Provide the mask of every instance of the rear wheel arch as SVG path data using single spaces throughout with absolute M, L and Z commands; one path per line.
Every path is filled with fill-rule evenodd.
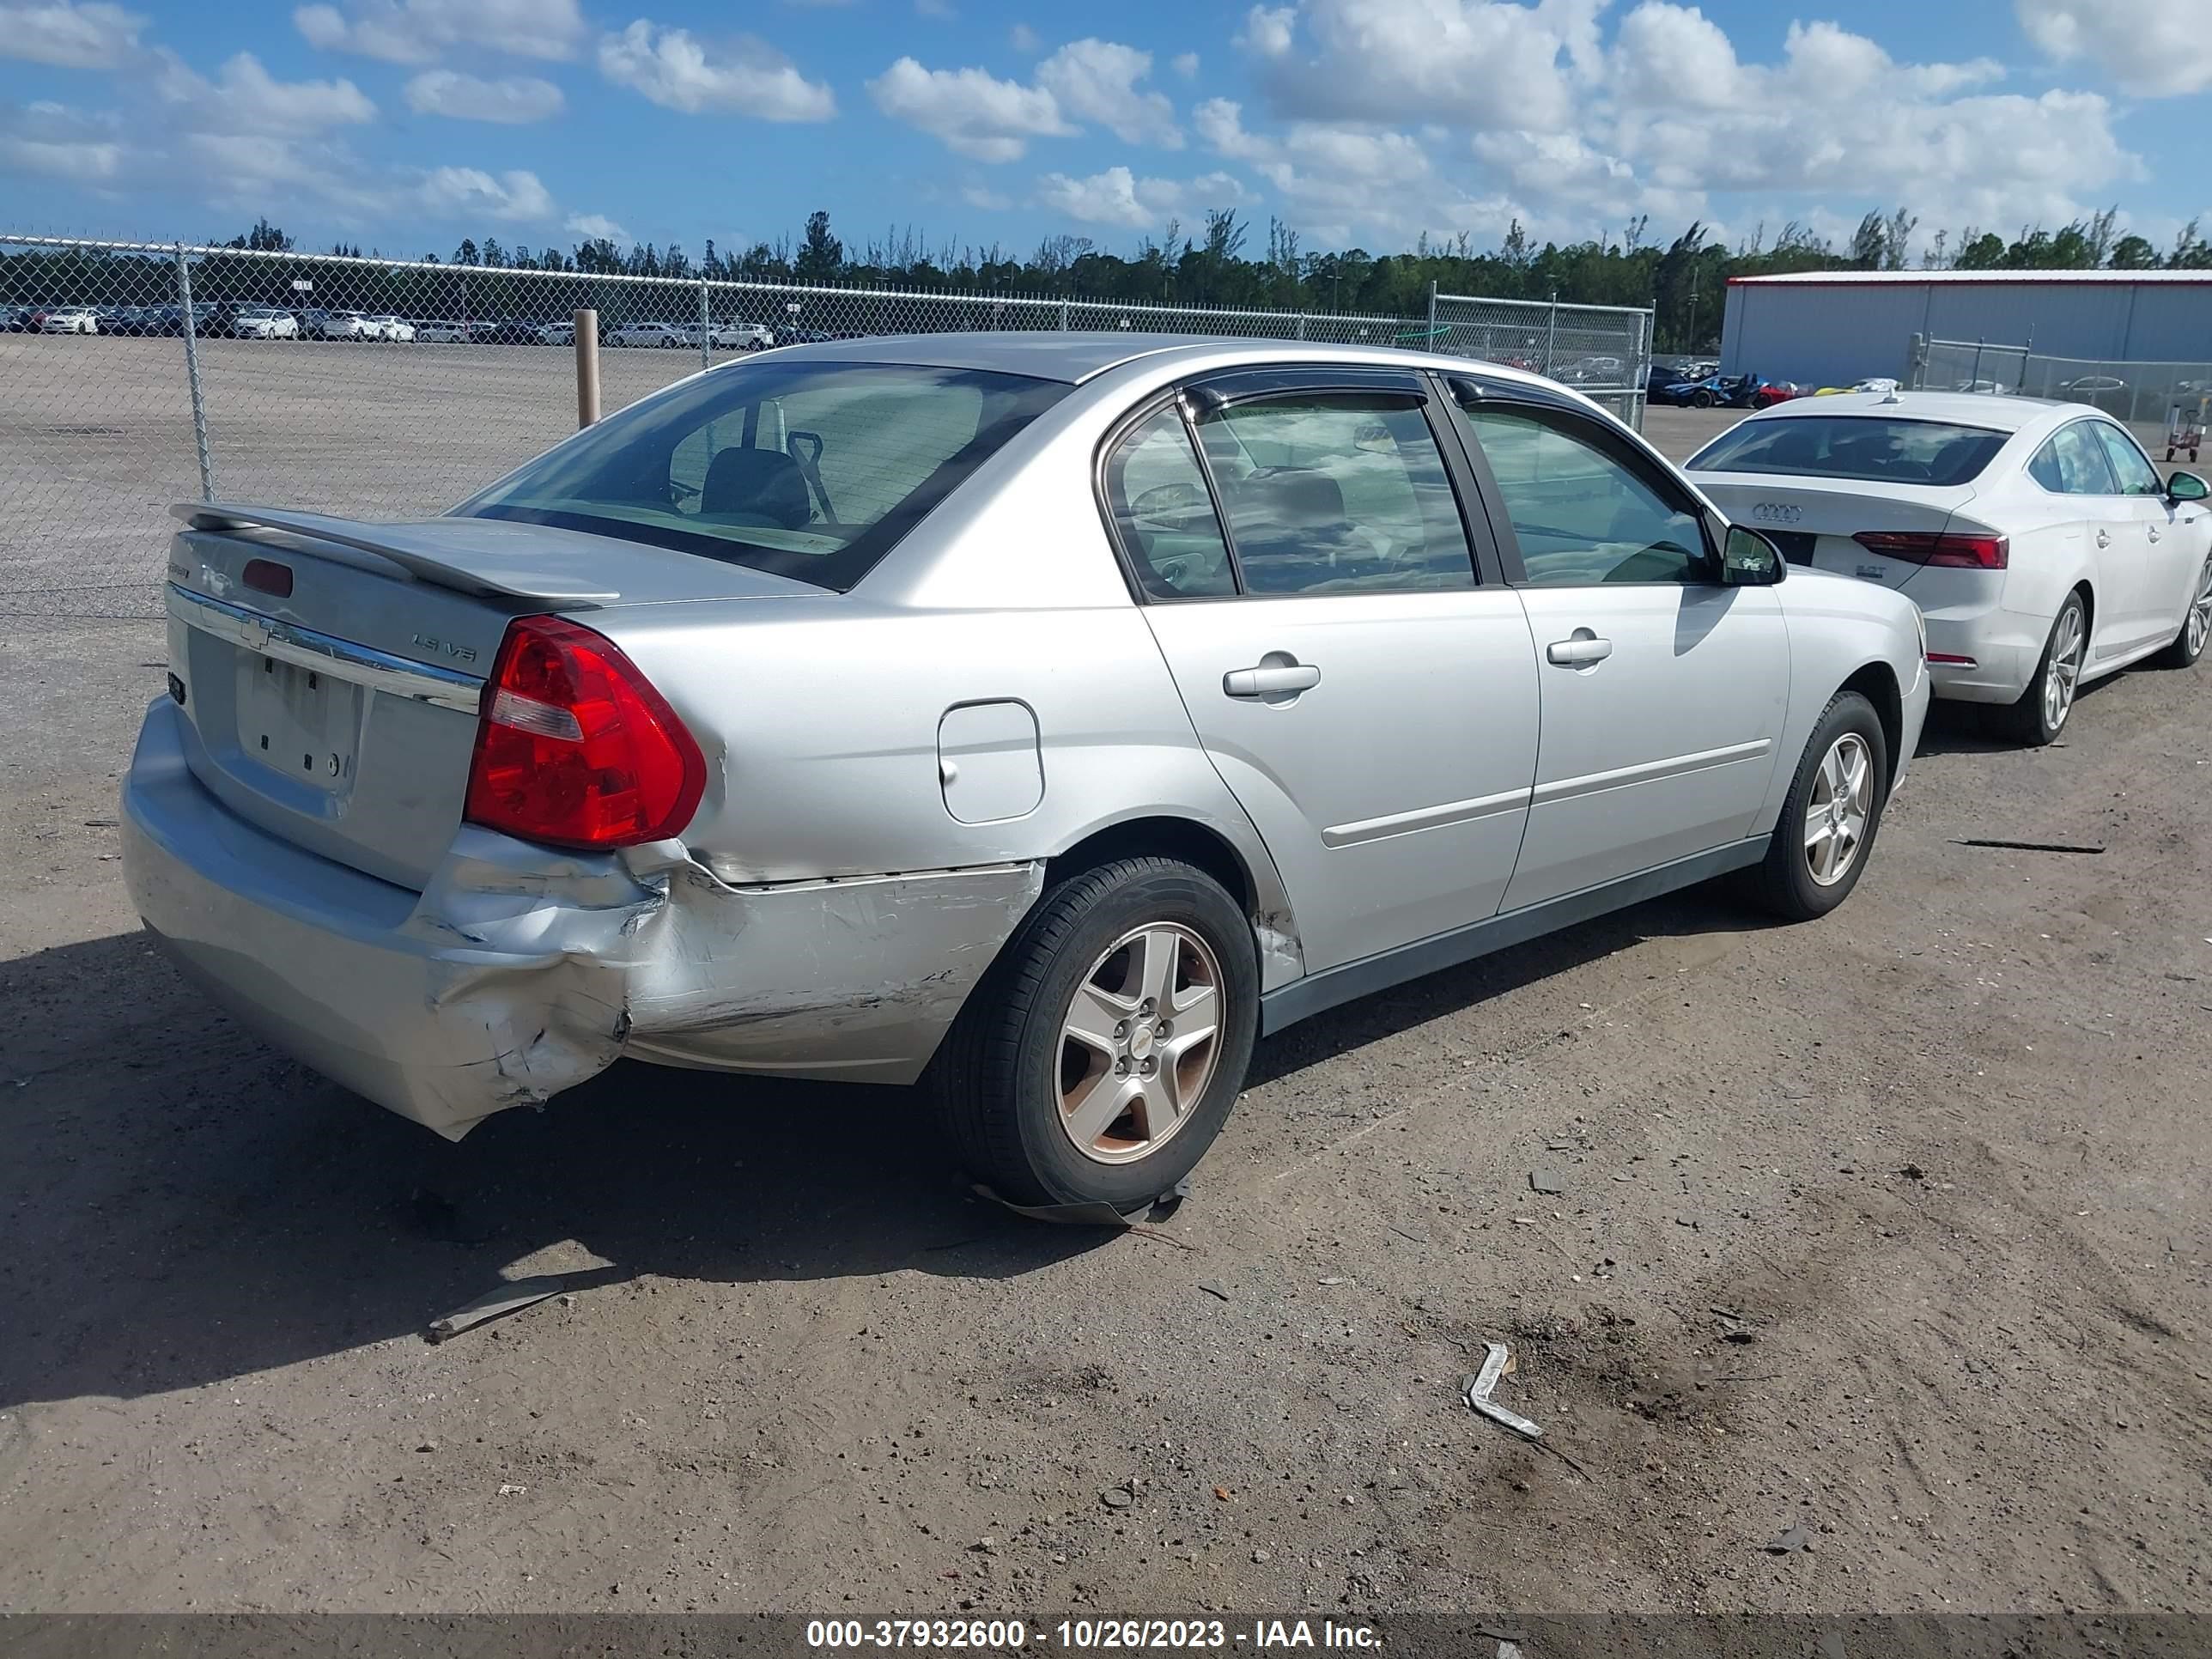
M 1048 889 L 1100 866 L 1130 858 L 1147 856 L 1169 858 L 1194 866 L 1217 880 L 1249 916 L 1260 902 L 1257 883 L 1243 855 L 1221 834 L 1192 819 L 1169 816 L 1154 816 L 1121 821 L 1094 830 L 1046 861 L 1046 885 Z

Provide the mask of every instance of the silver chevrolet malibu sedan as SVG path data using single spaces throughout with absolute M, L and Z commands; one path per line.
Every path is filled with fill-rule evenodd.
M 1577 393 L 1503 367 L 1381 349 L 1133 336 L 951 335 L 804 345 L 701 372 L 563 442 L 438 519 L 374 525 L 240 504 L 183 507 L 167 570 L 171 679 L 149 712 L 124 788 L 125 870 L 137 908 L 176 961 L 240 1019 L 328 1077 L 448 1137 L 632 1059 L 720 1071 L 931 1086 L 972 1171 L 1012 1202 L 1142 1205 L 1186 1174 L 1224 1123 L 1257 1037 L 1334 1006 L 1662 892 L 1734 872 L 1784 918 L 1819 917 L 1855 886 L 1918 735 L 1929 696 L 1917 610 L 1899 593 L 1802 568 L 1719 513 L 1638 436 Z

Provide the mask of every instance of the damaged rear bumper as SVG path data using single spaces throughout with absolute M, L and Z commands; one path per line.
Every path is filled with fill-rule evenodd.
M 1042 889 L 1042 866 L 1023 862 L 948 872 L 737 887 L 719 881 L 672 841 L 605 856 L 563 854 L 465 825 L 429 885 L 417 894 L 305 851 L 238 816 L 198 784 L 185 762 L 178 710 L 164 698 L 151 707 L 121 793 L 125 872 L 134 904 L 171 957 L 241 1021 L 324 1075 L 451 1139 L 502 1109 L 541 1102 L 599 1073 L 623 1054 L 705 1068 L 897 1083 L 919 1077 L 969 991 Z

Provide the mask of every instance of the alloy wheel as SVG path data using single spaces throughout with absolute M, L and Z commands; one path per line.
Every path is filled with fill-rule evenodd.
M 1217 1070 L 1223 1018 L 1224 975 L 1213 951 L 1196 932 L 1180 925 L 1157 921 L 1133 929 L 1104 951 L 1076 988 L 1063 1018 L 1059 1069 L 1060 1124 L 1079 1152 L 1099 1163 L 1127 1164 L 1148 1156 L 1179 1131 L 1196 1109 Z
M 2192 659 L 2203 651 L 2209 637 L 2212 637 L 2212 557 L 2208 557 L 2185 623 L 2188 653 Z
M 1823 757 L 1815 774 L 1804 817 L 1804 847 L 1808 871 L 1814 882 L 1826 888 L 1840 881 L 1851 871 L 1863 846 L 1873 812 L 1874 775 L 1872 751 L 1863 738 L 1853 731 L 1838 736 Z
M 2061 615 L 2051 645 L 2043 687 L 2044 715 L 2046 730 L 2054 736 L 2063 727 L 2075 700 L 2085 643 L 2082 612 L 2078 605 L 2069 605 Z

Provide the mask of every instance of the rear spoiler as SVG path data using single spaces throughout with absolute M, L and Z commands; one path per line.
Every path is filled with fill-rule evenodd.
M 576 606 L 603 605 L 620 599 L 620 590 L 545 568 L 542 546 L 535 546 L 527 526 L 515 526 L 514 549 L 474 549 L 465 564 L 454 562 L 449 548 L 441 547 L 406 523 L 375 524 L 248 504 L 222 502 L 188 502 L 173 505 L 170 514 L 192 529 L 209 532 L 261 529 L 318 540 L 372 554 L 398 566 L 422 580 L 460 592 Z

